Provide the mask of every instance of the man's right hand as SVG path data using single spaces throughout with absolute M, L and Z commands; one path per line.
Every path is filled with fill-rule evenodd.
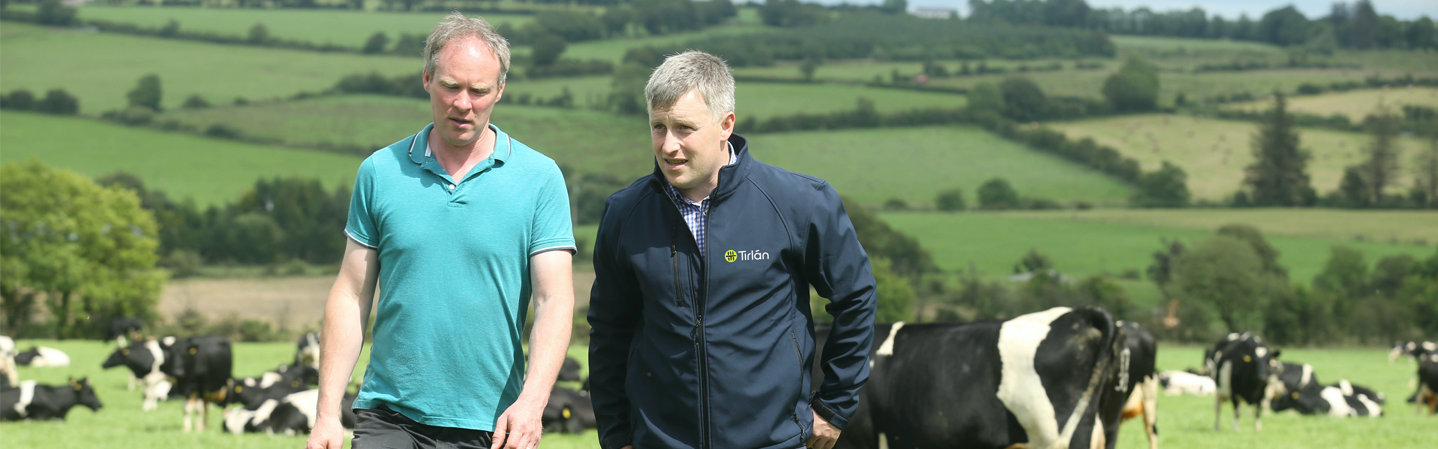
M 321 417 L 317 419 L 315 428 L 311 431 L 310 436 L 306 445 L 305 449 L 343 449 L 344 443 L 344 430 L 338 417 Z

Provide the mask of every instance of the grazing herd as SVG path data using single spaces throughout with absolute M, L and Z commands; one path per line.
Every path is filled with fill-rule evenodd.
M 1144 429 L 1149 449 L 1158 448 L 1157 394 L 1214 396 L 1214 431 L 1221 429 L 1224 402 L 1231 403 L 1237 432 L 1243 404 L 1253 407 L 1254 430 L 1261 430 L 1264 413 L 1292 410 L 1303 415 L 1374 418 L 1384 415 L 1385 395 L 1345 379 L 1325 385 L 1312 365 L 1280 360 L 1283 352 L 1250 333 L 1233 333 L 1206 350 L 1199 370 L 1158 372 L 1155 337 L 1132 322 L 1117 321 L 1104 309 L 1060 307 L 1007 320 L 956 324 L 877 324 L 871 355 L 869 381 L 861 392 L 860 404 L 835 448 L 869 448 L 989 447 L 1004 448 L 1114 448 L 1121 424 L 1131 419 Z M 116 320 L 106 338 L 118 347 L 101 365 L 106 369 L 123 367 L 142 389 L 142 411 L 156 410 L 158 401 L 185 400 L 182 430 L 206 430 L 211 404 L 222 411 L 221 429 L 228 433 L 306 434 L 315 425 L 320 341 L 314 332 L 299 338 L 294 359 L 253 377 L 232 377 L 234 357 L 229 340 L 214 336 L 142 338 L 138 321 Z M 72 379 L 60 386 L 18 380 L 16 366 L 69 366 L 70 358 L 54 348 L 33 347 L 21 353 L 9 337 L 0 337 L 0 418 L 6 421 L 62 419 L 76 405 L 99 411 L 103 406 L 88 378 Z M 594 412 L 578 360 L 566 359 L 557 380 L 584 383 L 581 391 L 555 385 L 542 418 L 545 431 L 578 433 L 596 426 Z M 1391 347 L 1390 365 L 1402 357 L 1418 367 L 1410 402 L 1429 415 L 1438 414 L 1438 343 L 1404 341 Z M 352 430 L 354 393 L 345 394 L 341 424 Z M 823 383 L 823 368 L 816 363 L 811 384 L 816 391 Z M 815 329 L 820 354 L 829 329 L 821 324 Z

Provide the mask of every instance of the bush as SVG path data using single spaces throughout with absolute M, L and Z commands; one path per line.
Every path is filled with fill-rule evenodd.
M 1190 193 L 1186 186 L 1186 174 L 1181 168 L 1164 160 L 1161 170 L 1143 174 L 1139 179 L 1138 184 L 1139 189 L 1130 200 L 1134 206 L 1149 208 L 1171 208 L 1186 207 L 1190 199 Z
M 225 139 L 239 139 L 242 135 L 242 131 L 223 123 L 215 123 L 206 128 L 204 134 L 209 137 Z
M 270 41 L 270 37 L 266 26 L 260 23 L 255 23 L 248 31 L 246 42 L 256 45 L 264 44 Z
M 900 198 L 892 197 L 885 201 L 884 206 L 884 210 L 895 211 L 902 211 L 910 209 L 908 203 Z
M 57 115 L 74 115 L 78 113 L 78 99 L 62 89 L 51 89 L 40 102 L 36 104 L 34 110 L 39 112 Z
M 1004 114 L 1017 121 L 1032 121 L 1045 117 L 1048 109 L 1048 99 L 1039 86 L 1031 80 L 1025 77 L 1014 76 L 1005 79 L 1000 86 L 1005 107 Z
M 1102 92 L 1105 97 L 1114 108 L 1120 111 L 1143 111 L 1155 109 L 1159 90 L 1158 68 L 1152 64 L 1136 58 L 1129 58 L 1119 71 L 1109 76 L 1105 81 Z
M 1053 200 L 1044 198 L 1024 198 L 1024 204 L 1026 209 L 1039 210 L 1054 210 L 1062 208 L 1061 204 Z
M 900 321 L 908 321 L 914 318 L 913 304 L 915 299 L 915 294 L 912 288 L 906 280 L 891 270 L 892 265 L 889 260 L 881 257 L 871 257 L 871 266 L 876 285 L 876 293 L 878 305 L 874 322 L 883 322 L 890 323 Z
M 563 38 L 557 35 L 545 33 L 533 40 L 531 57 L 533 64 L 537 66 L 545 66 L 554 63 L 565 50 L 567 45 Z
M 966 206 L 964 197 L 961 189 L 951 189 L 939 193 L 935 200 L 936 208 L 941 211 L 951 212 L 964 210 Z
M 981 209 L 992 210 L 1015 209 L 1020 208 L 1020 202 L 1019 195 L 1007 180 L 1000 178 L 993 178 L 980 186 L 978 190 L 978 195 Z
M 189 97 L 183 102 L 182 107 L 188 109 L 203 109 L 211 107 L 210 103 L 198 94 L 194 94 Z
M 43 0 L 36 9 L 35 21 L 43 25 L 62 26 L 68 26 L 75 23 L 77 11 L 75 8 L 63 5 L 60 0 Z
M 389 38 L 384 32 L 376 32 L 369 37 L 362 48 L 360 53 L 367 54 L 379 54 L 384 52 L 389 43 Z
M 160 78 L 155 74 L 150 74 L 140 78 L 137 83 L 136 87 L 127 93 L 128 104 L 132 107 L 145 107 L 157 112 L 161 110 L 161 106 L 162 92 Z
M 197 251 L 181 249 L 177 249 L 170 252 L 171 253 L 159 262 L 159 266 L 169 269 L 170 273 L 170 277 L 176 279 L 190 277 L 199 274 L 199 270 L 203 263 L 203 259 Z
M 30 91 L 23 89 L 16 89 L 0 98 L 0 109 L 6 109 L 27 111 L 35 109 L 36 105 L 36 101 L 34 96 Z
M 131 126 L 137 126 L 146 125 L 152 122 L 155 115 L 155 111 L 149 108 L 136 106 L 132 106 L 114 113 L 106 113 L 104 117 L 113 119 L 123 124 Z

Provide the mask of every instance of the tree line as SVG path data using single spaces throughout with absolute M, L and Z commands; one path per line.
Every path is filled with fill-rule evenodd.
M 1327 16 L 1310 19 L 1291 5 L 1272 9 L 1256 19 L 1243 15 L 1233 20 L 1197 8 L 1159 12 L 1143 7 L 1127 10 L 1118 7 L 1106 9 L 1091 7 L 1083 0 L 970 0 L 968 21 L 986 23 L 998 20 L 1015 24 L 1031 24 L 1101 30 L 1114 34 L 1146 35 L 1240 40 L 1264 42 L 1282 46 L 1311 45 L 1321 48 L 1437 50 L 1438 40 L 1432 20 L 1426 15 L 1411 21 L 1399 20 L 1390 15 L 1379 15 L 1371 1 L 1335 2 Z

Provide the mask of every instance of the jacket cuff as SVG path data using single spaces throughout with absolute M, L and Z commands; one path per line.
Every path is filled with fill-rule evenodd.
M 616 434 L 602 439 L 601 446 L 604 449 L 620 449 L 626 446 L 632 445 L 632 440 L 631 436 L 617 431 Z M 617 428 L 626 429 L 629 427 L 627 426 L 617 426 Z
M 847 427 L 848 417 L 842 416 L 821 401 L 819 397 L 819 392 L 816 391 L 811 394 L 809 403 L 816 414 L 837 428 L 842 431 Z

